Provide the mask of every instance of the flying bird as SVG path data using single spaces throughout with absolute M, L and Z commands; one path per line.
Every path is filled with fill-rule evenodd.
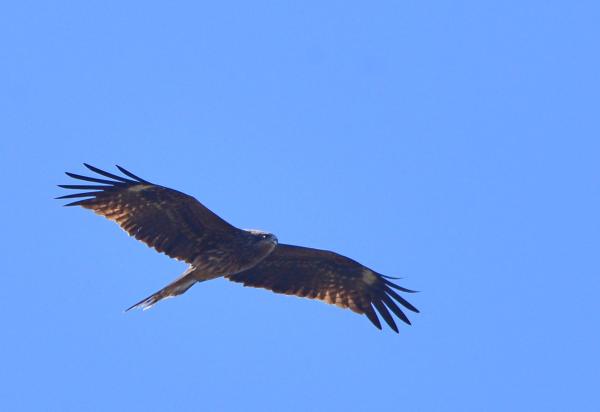
M 221 277 L 253 287 L 269 289 L 274 292 L 320 300 L 365 315 L 378 329 L 382 328 L 376 311 L 397 334 L 398 328 L 392 314 L 409 325 L 409 319 L 400 307 L 419 313 L 416 308 L 396 292 L 415 292 L 391 282 L 392 277 L 385 276 L 345 256 L 329 251 L 279 243 L 275 235 L 264 231 L 238 229 L 211 211 L 193 197 L 178 191 L 152 183 L 135 175 L 122 167 L 116 166 L 123 175 L 113 174 L 84 163 L 85 168 L 103 177 L 91 177 L 65 172 L 69 177 L 92 184 L 57 185 L 62 188 L 79 190 L 56 199 L 79 199 L 64 206 L 81 206 L 114 221 L 130 235 L 158 251 L 188 264 L 187 270 L 177 279 L 162 289 L 128 308 L 148 309 L 161 300 L 182 294 L 196 283 Z

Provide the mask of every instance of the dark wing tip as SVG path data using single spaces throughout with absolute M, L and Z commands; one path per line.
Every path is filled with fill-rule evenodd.
M 385 275 L 378 273 L 381 277 L 388 279 L 392 279 L 397 280 L 404 279 L 401 277 L 394 277 Z
M 389 279 L 401 279 L 399 278 L 393 278 L 379 274 L 383 279 L 383 282 L 388 286 L 396 289 L 406 293 L 417 293 L 420 291 L 417 291 L 405 288 L 398 285 L 388 280 Z
M 87 163 L 82 163 L 86 168 L 100 175 L 112 179 L 110 180 L 81 175 L 69 172 L 65 172 L 66 175 L 74 179 L 95 183 L 97 185 L 56 185 L 59 187 L 67 189 L 86 190 L 94 190 L 97 192 L 89 192 L 79 193 L 57 197 L 56 199 L 66 199 L 80 197 L 86 197 L 91 196 L 92 198 L 96 197 L 104 192 L 110 191 L 111 189 L 128 187 L 131 185 L 137 185 L 141 183 L 148 184 L 153 184 L 136 176 L 122 167 L 117 166 L 124 174 L 136 180 L 133 180 L 104 171 Z M 87 201 L 93 199 L 85 199 L 75 202 L 70 203 L 63 206 L 76 206 L 84 204 Z
M 405 299 L 399 295 L 392 289 L 388 287 L 384 289 L 384 292 L 407 309 L 413 311 L 411 312 L 420 313 L 418 309 L 411 304 Z
M 369 306 L 363 309 L 365 314 L 372 324 L 380 330 L 382 330 L 382 327 L 380 322 L 375 312 L 370 304 L 369 305 Z
M 388 325 L 391 329 L 397 333 L 399 333 L 398 327 L 397 326 L 393 318 L 384 304 L 379 300 L 375 299 L 372 303 Z
M 124 183 L 131 184 L 137 183 L 138 182 L 110 173 L 105 171 L 91 165 L 87 163 L 83 163 L 84 166 L 90 170 L 96 173 Z
M 152 183 L 137 176 L 122 167 L 117 165 L 117 167 L 123 174 L 135 180 L 133 180 L 104 171 L 87 163 L 82 163 L 86 168 L 102 176 L 110 178 L 111 180 L 102 179 L 94 177 L 85 176 L 69 172 L 65 172 L 66 175 L 75 179 L 116 186 L 122 186 L 141 183 L 152 184 Z
M 66 204 L 62 205 L 65 207 L 75 206 L 79 206 L 84 204 L 90 200 L 91 199 L 82 199 L 84 200 L 80 200 Z
M 96 197 L 97 195 L 102 193 L 102 191 L 96 191 L 94 192 L 82 192 L 73 194 L 65 195 L 54 198 L 59 200 L 64 199 L 76 198 L 81 197 Z
M 109 185 L 103 185 L 105 186 L 99 185 L 71 185 L 59 184 L 61 185 L 56 185 L 61 188 L 70 189 L 83 190 L 83 189 L 87 190 L 91 189 L 98 190 L 110 189 L 114 187 L 115 186 Z
M 380 274 L 377 274 L 380 281 L 368 287 L 367 292 L 372 307 L 377 310 L 377 314 L 381 316 L 393 331 L 399 333 L 395 320 L 390 311 L 401 321 L 408 325 L 412 324 L 408 317 L 401 308 L 402 307 L 419 314 L 419 310 L 397 293 L 394 289 L 411 293 L 413 291 L 399 286 L 389 280 L 394 279 Z M 368 316 L 368 311 L 363 308 Z
M 115 165 L 121 172 L 129 177 L 134 179 L 139 182 L 148 184 L 152 184 L 152 183 L 141 178 L 130 172 L 124 168 L 118 165 Z
M 72 178 L 79 180 L 87 181 L 97 183 L 110 185 L 115 186 L 123 186 L 124 182 L 119 181 L 109 180 L 92 177 L 85 176 L 69 172 L 65 172 L 66 175 Z

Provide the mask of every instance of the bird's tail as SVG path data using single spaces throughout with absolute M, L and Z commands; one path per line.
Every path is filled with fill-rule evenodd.
M 190 268 L 180 277 L 157 292 L 142 300 L 125 310 L 127 311 L 139 308 L 146 310 L 148 309 L 161 300 L 177 296 L 184 293 L 198 281 L 193 275 L 194 268 Z

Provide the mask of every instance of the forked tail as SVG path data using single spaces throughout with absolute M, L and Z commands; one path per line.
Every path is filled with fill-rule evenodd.
M 161 300 L 179 295 L 185 292 L 198 281 L 197 279 L 192 276 L 192 267 L 177 279 L 162 289 L 128 308 L 126 312 L 132 309 L 140 308 L 144 310 L 148 309 Z

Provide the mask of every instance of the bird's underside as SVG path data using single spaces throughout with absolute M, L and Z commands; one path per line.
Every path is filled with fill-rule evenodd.
M 57 199 L 78 199 L 64 206 L 81 206 L 114 221 L 132 236 L 158 251 L 189 264 L 188 268 L 179 278 L 159 291 L 129 308 L 148 308 L 163 299 L 184 293 L 195 283 L 220 277 L 249 286 L 268 289 L 274 292 L 320 300 L 365 315 L 377 328 L 382 329 L 376 311 L 394 331 L 399 332 L 392 313 L 403 322 L 411 324 L 401 307 L 414 312 L 419 311 L 396 292 L 414 292 L 392 283 L 391 278 L 380 274 L 351 259 L 333 252 L 278 243 L 274 235 L 262 231 L 238 229 L 219 217 L 191 196 L 147 181 L 118 166 L 123 176 L 112 174 L 84 163 L 88 169 L 103 177 L 90 177 L 66 172 L 69 177 L 93 184 L 58 185 L 63 188 L 81 191 Z

